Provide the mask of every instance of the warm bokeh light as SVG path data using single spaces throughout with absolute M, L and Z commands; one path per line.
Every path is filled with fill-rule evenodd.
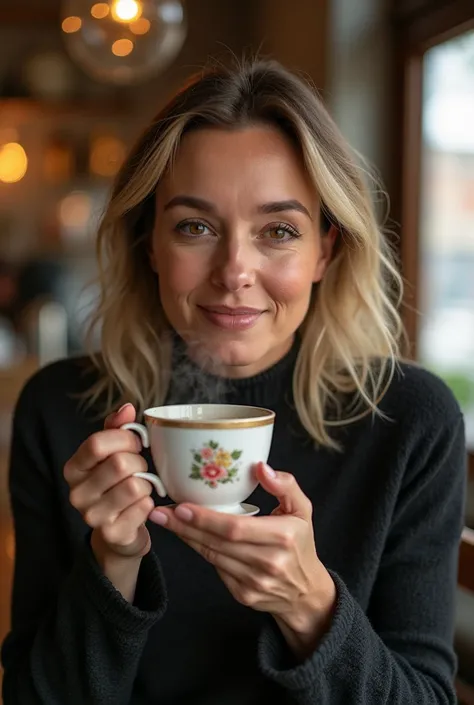
M 115 176 L 125 157 L 125 146 L 121 140 L 111 134 L 110 136 L 102 136 L 95 138 L 92 144 L 89 163 L 90 171 L 98 176 L 107 177 Z
M 110 10 L 108 3 L 104 2 L 99 2 L 94 4 L 91 8 L 90 12 L 92 17 L 96 19 L 102 19 L 106 18 L 109 14 Z
M 120 39 L 115 41 L 112 45 L 112 52 L 115 56 L 120 57 L 124 57 L 129 55 L 134 49 L 134 45 L 132 41 L 128 39 Z
M 58 212 L 60 222 L 63 227 L 72 229 L 85 228 L 91 216 L 92 210 L 92 206 L 90 197 L 87 193 L 80 191 L 74 191 L 68 195 L 60 202 Z
M 145 18 L 141 18 L 136 21 L 130 24 L 130 31 L 136 35 L 144 35 L 148 33 L 151 27 L 151 22 Z
M 15 183 L 19 181 L 25 176 L 28 166 L 28 159 L 24 149 L 19 143 L 11 142 L 4 145 L 0 149 L 0 181 L 7 183 Z
M 82 25 L 82 21 L 80 17 L 76 16 L 69 16 L 64 19 L 62 23 L 62 30 L 66 33 L 70 34 L 79 31 Z
M 112 16 L 117 20 L 123 22 L 132 22 L 138 19 L 142 13 L 142 8 L 140 3 L 136 0 L 116 0 L 112 6 Z

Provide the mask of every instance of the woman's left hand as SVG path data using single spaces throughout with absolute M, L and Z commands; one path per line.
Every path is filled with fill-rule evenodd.
M 149 519 L 171 530 L 215 567 L 234 598 L 242 604 L 273 615 L 287 641 L 297 656 L 303 658 L 313 651 L 318 642 L 329 626 L 336 599 L 336 588 L 330 575 L 318 558 L 315 545 L 312 521 L 312 505 L 298 485 L 292 474 L 274 471 L 261 462 L 256 468 L 257 476 L 263 488 L 279 500 L 279 505 L 269 517 L 246 517 L 219 513 L 191 504 L 180 504 L 175 510 L 162 507 L 152 510 Z

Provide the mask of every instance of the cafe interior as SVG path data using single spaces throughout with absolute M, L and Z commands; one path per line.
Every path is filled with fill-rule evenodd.
M 410 356 L 442 377 L 452 389 L 463 410 L 466 422 L 468 486 L 463 537 L 460 543 L 455 644 L 458 661 L 457 690 L 460 704 L 474 705 L 474 3 L 470 0 L 182 0 L 0 0 L 0 642 L 9 630 L 10 593 L 14 558 L 14 536 L 8 496 L 9 451 L 13 411 L 22 386 L 36 370 L 60 358 L 82 354 L 86 348 L 85 327 L 96 298 L 95 234 L 115 176 L 132 142 L 146 123 L 185 78 L 211 61 L 260 54 L 273 57 L 312 80 L 350 144 L 377 169 L 391 201 L 388 223 L 395 236 L 406 289 L 402 312 L 409 340 Z

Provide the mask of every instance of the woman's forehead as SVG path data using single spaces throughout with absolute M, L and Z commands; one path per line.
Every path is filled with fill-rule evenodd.
M 290 140 L 276 128 L 257 126 L 240 130 L 200 129 L 185 136 L 178 150 L 173 164 L 158 186 L 158 198 L 162 202 L 182 194 L 197 196 L 215 202 L 237 200 L 245 202 L 263 203 L 295 199 L 305 202 L 306 208 L 313 210 L 318 204 L 317 194 L 306 171 L 301 157 Z

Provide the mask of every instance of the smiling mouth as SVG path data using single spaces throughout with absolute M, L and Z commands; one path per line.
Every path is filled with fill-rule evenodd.
M 199 308 L 207 320 L 216 327 L 226 330 L 241 331 L 252 328 L 258 321 L 264 312 L 264 310 L 247 307 L 238 307 L 234 308 L 223 306 L 199 306 Z

